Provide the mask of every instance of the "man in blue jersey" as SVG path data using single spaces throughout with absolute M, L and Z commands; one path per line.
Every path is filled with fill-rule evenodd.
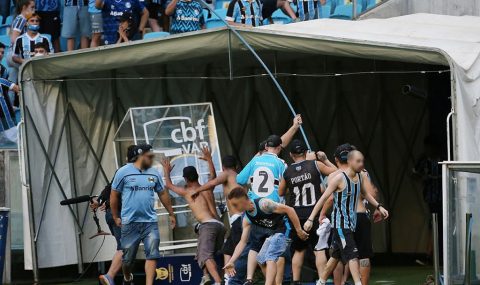
M 261 6 L 261 2 L 258 0 L 231 0 L 228 7 L 226 17 L 225 19 L 229 24 L 234 25 L 257 27 L 261 25 L 262 17 Z
M 21 36 L 17 38 L 17 39 L 13 48 L 14 53 L 12 58 L 15 63 L 22 64 L 26 60 L 30 59 L 34 55 L 35 51 L 35 44 L 40 43 L 44 43 L 48 48 L 47 52 L 51 53 L 55 52 L 49 39 L 39 33 L 40 25 L 40 18 L 35 12 L 29 16 L 27 23 L 27 32 Z
M 67 50 L 71 51 L 75 49 L 75 41 L 79 31 L 81 38 L 80 43 L 80 47 L 83 49 L 89 47 L 89 39 L 91 35 L 91 29 L 90 18 L 88 10 L 88 0 L 64 0 L 63 18 L 61 36 L 67 39 Z
M 352 150 L 347 155 L 348 168 L 343 171 L 332 179 L 329 183 L 325 192 L 315 206 L 304 226 L 304 231 L 310 231 L 312 227 L 314 219 L 329 197 L 333 194 L 334 200 L 334 207 L 332 215 L 333 233 L 332 243 L 333 253 L 316 285 L 325 285 L 327 279 L 341 260 L 343 264 L 348 264 L 355 285 L 362 285 L 359 264 L 359 257 L 354 235 L 357 219 L 356 209 L 360 194 L 372 205 L 380 212 L 384 219 L 388 218 L 388 211 L 379 203 L 375 199 L 366 189 L 362 180 L 361 172 L 364 170 L 364 158 L 362 153 L 357 150 Z
M 277 135 L 270 135 L 266 141 L 266 152 L 252 159 L 237 176 L 237 183 L 241 185 L 249 185 L 249 190 L 248 194 L 251 199 L 262 198 L 268 198 L 276 202 L 280 202 L 280 196 L 278 192 L 278 188 L 284 172 L 286 168 L 285 162 L 277 156 L 282 151 L 282 139 Z
M 36 13 L 42 18 L 42 24 L 39 32 L 42 34 L 47 34 L 51 35 L 51 39 L 54 49 L 58 51 L 60 50 L 60 40 L 59 42 L 61 28 L 60 9 L 59 0 L 35 0 Z
M 105 45 L 108 45 L 117 43 L 119 39 L 119 27 L 122 17 L 127 14 L 132 16 L 133 22 L 129 32 L 137 37 L 143 37 L 145 27 L 148 20 L 149 14 L 142 1 L 138 0 L 96 0 L 96 8 L 102 10 L 103 20 L 103 32 Z
M 171 20 L 170 33 L 173 34 L 197 31 L 205 28 L 205 21 L 203 13 L 203 8 L 201 4 L 197 1 L 193 0 L 172 0 L 168 5 L 165 11 L 166 16 L 171 16 Z
M 161 202 L 168 212 L 172 227 L 175 225 L 175 218 L 168 191 L 164 191 L 162 183 L 162 179 L 158 171 L 152 167 L 153 163 L 154 154 L 150 145 L 138 145 L 136 151 L 138 155 L 135 162 L 121 167 L 117 172 L 113 180 L 110 198 L 110 204 L 113 218 L 117 226 L 122 227 L 121 238 L 121 243 L 123 251 L 122 266 L 124 277 L 124 284 L 128 285 L 133 284 L 132 266 L 140 243 L 143 242 L 146 256 L 145 268 L 146 278 L 146 284 L 152 285 L 155 277 L 156 261 L 160 256 L 159 251 L 159 247 L 160 237 L 158 228 L 156 211 L 154 206 L 155 202 L 155 194 L 157 194 Z M 119 215 L 119 206 L 121 198 L 121 215 Z
M 304 240 L 308 238 L 308 234 L 301 228 L 300 222 L 293 208 L 273 201 L 269 198 L 259 197 L 252 200 L 241 187 L 236 187 L 227 195 L 231 205 L 240 212 L 246 212 L 243 221 L 243 230 L 241 238 L 230 260 L 226 263 L 224 268 L 230 276 L 236 275 L 235 262 L 246 248 L 248 242 L 250 242 L 250 253 L 255 253 L 255 260 L 262 268 L 262 270 L 265 274 L 265 285 L 274 285 L 276 282 L 277 270 L 277 260 L 284 254 L 287 249 L 287 237 L 285 234 L 285 216 L 288 216 L 299 237 Z M 249 275 L 245 284 L 253 284 L 252 279 L 253 275 Z

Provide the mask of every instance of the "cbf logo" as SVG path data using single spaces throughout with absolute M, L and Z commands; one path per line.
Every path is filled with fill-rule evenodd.
M 205 120 L 201 119 L 194 121 L 188 117 L 179 116 L 177 117 L 170 117 L 153 120 L 144 124 L 144 131 L 147 138 L 148 136 L 148 131 L 150 124 L 153 127 L 160 125 L 167 126 L 166 121 L 177 121 L 175 125 L 179 126 L 172 129 L 169 136 L 172 142 L 180 147 L 158 150 L 166 155 L 164 156 L 175 156 L 183 154 L 195 154 L 200 152 L 202 148 L 209 145 L 208 141 L 206 141 L 205 132 L 207 128 Z

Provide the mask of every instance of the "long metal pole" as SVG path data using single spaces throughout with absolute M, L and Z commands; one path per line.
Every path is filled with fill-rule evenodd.
M 471 264 L 471 224 L 472 214 L 470 213 L 466 213 L 466 234 L 465 255 L 465 281 L 464 285 L 471 285 L 471 274 L 470 270 Z
M 434 250 L 433 255 L 434 269 L 435 277 L 434 275 L 435 281 L 435 285 L 439 285 L 440 284 L 439 279 L 440 274 L 439 265 L 439 248 L 438 227 L 438 214 L 433 212 L 432 216 L 433 236 L 433 244 Z
M 199 0 L 200 3 L 225 24 L 228 29 L 239 39 L 252 54 L 255 58 L 260 64 L 267 73 L 273 82 L 279 92 L 282 96 L 289 109 L 294 117 L 297 115 L 297 114 L 288 98 L 283 89 L 270 70 L 264 62 L 256 52 L 240 34 L 234 27 L 228 24 L 228 22 L 219 15 L 203 0 Z M 309 150 L 311 149 L 309 142 L 302 126 L 300 126 L 300 131 L 305 142 Z
M 357 0 L 353 0 L 352 3 L 352 9 L 353 9 L 352 13 L 353 17 L 351 18 L 356 19 L 357 17 L 357 4 L 358 6 Z

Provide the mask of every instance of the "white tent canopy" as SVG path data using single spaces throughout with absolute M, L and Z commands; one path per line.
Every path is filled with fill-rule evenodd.
M 66 197 L 87 194 L 103 186 L 108 176 L 113 174 L 115 165 L 111 143 L 116 126 L 115 119 L 121 118 L 128 107 L 177 103 L 190 103 L 214 100 L 214 108 L 216 112 L 233 104 L 240 109 L 252 101 L 237 94 L 249 94 L 261 101 L 270 92 L 275 99 L 277 95 L 268 83 L 262 71 L 239 40 L 227 29 L 217 29 L 159 39 L 79 51 L 31 60 L 22 67 L 20 74 L 22 89 L 23 118 L 25 122 L 23 148 L 29 162 L 26 166 L 28 182 L 30 187 L 35 224 L 33 228 L 39 267 L 51 267 L 90 261 L 99 245 L 99 240 L 89 240 L 82 234 L 78 236 L 75 224 L 85 232 L 94 231 L 93 226 L 82 222 L 86 209 L 58 208 L 58 201 Z M 292 77 L 305 71 L 301 63 L 311 56 L 340 58 L 349 58 L 359 71 L 366 73 L 375 71 L 374 67 L 361 64 L 363 60 L 393 61 L 419 66 L 446 66 L 451 72 L 452 103 L 455 113 L 453 117 L 453 158 L 457 160 L 480 160 L 480 125 L 478 99 L 480 95 L 480 18 L 419 14 L 379 20 L 349 21 L 326 19 L 286 25 L 275 25 L 252 29 L 238 28 L 241 34 L 275 72 L 285 71 Z M 259 128 L 279 132 L 287 127 L 289 120 L 283 102 L 277 107 L 268 109 L 270 118 L 249 120 L 250 110 L 263 106 L 249 107 L 237 114 L 234 110 L 219 123 L 219 136 L 222 153 L 236 153 L 244 162 L 252 152 L 253 141 L 260 141 Z M 96 260 L 109 260 L 114 245 L 105 245 Z M 337 66 L 325 64 L 314 73 L 338 73 Z M 284 87 L 288 93 L 295 94 L 286 78 Z M 238 130 L 227 130 L 229 125 L 238 126 Z M 98 174 L 99 164 L 105 174 Z M 256 77 L 255 81 L 244 81 L 250 77 Z M 72 221 L 72 213 L 79 219 Z M 338 136 L 333 144 L 344 137 Z M 301 105 L 301 93 L 297 103 Z M 38 218 L 44 212 L 43 221 Z M 279 122 L 268 123 L 277 118 Z

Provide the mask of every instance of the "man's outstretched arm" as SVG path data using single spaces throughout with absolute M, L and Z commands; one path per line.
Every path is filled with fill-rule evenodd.
M 288 146 L 288 145 L 292 140 L 294 136 L 300 127 L 302 123 L 302 119 L 300 114 L 298 114 L 294 117 L 293 122 L 293 124 L 292 125 L 286 133 L 281 136 L 282 143 L 282 147 L 284 148 Z

